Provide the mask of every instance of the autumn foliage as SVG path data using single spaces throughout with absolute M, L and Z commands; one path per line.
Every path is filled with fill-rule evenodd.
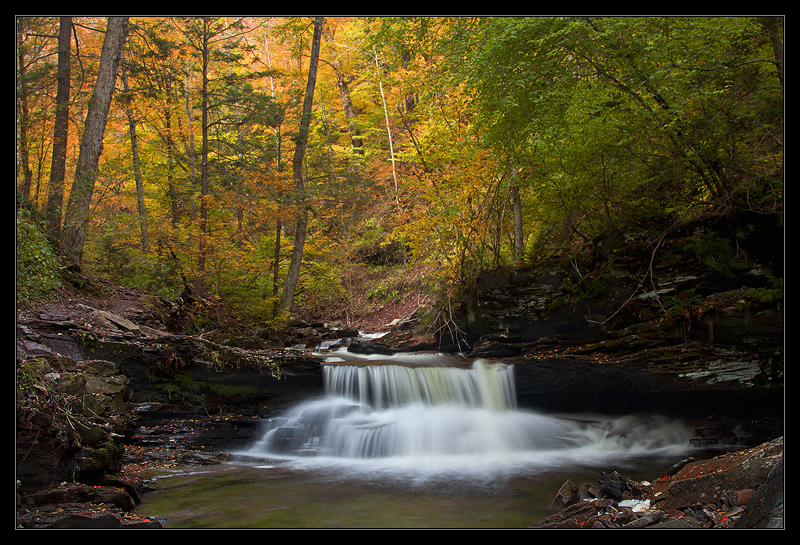
M 781 19 L 749 17 L 688 18 L 670 17 L 434 17 L 402 18 L 330 17 L 324 19 L 310 126 L 300 169 L 307 224 L 302 265 L 290 313 L 350 321 L 369 310 L 412 293 L 447 298 L 485 269 L 532 263 L 555 252 L 568 252 L 610 229 L 660 219 L 668 223 L 710 213 L 723 214 L 737 208 L 783 212 L 783 31 Z M 293 167 L 309 73 L 314 19 L 309 17 L 130 17 L 102 139 L 78 265 L 94 274 L 170 297 L 185 290 L 221 301 L 237 315 L 262 323 L 274 321 L 297 229 L 299 189 Z M 33 17 L 16 18 L 17 208 L 26 210 L 25 229 L 37 223 L 61 259 L 68 201 L 81 186 L 74 185 L 84 130 L 103 62 L 101 53 L 110 22 L 105 17 Z M 58 66 L 59 50 L 69 64 Z

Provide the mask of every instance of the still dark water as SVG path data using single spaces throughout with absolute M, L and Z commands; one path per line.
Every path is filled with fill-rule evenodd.
M 145 497 L 135 514 L 158 519 L 165 528 L 523 528 L 535 526 L 548 516 L 549 506 L 565 479 L 596 484 L 600 472 L 619 471 L 623 476 L 639 480 L 654 479 L 691 451 L 691 432 L 681 422 L 637 415 L 546 415 L 517 408 L 513 366 L 481 361 L 453 365 L 452 358 L 433 354 L 363 357 L 340 351 L 322 355 L 326 392 L 267 422 L 248 448 L 232 453 L 237 461 L 214 466 L 186 468 L 151 476 L 156 492 Z

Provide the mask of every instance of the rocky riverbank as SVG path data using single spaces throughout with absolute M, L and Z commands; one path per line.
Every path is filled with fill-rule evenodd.
M 148 490 L 147 481 L 140 478 L 142 471 L 224 463 L 227 455 L 215 449 L 214 438 L 228 444 L 237 428 L 245 431 L 244 437 L 251 437 L 252 415 L 173 415 L 158 419 L 145 416 L 149 409 L 132 401 L 130 383 L 111 362 L 100 360 L 73 361 L 62 356 L 32 358 L 19 366 L 24 377 L 17 394 L 17 528 L 63 528 L 161 528 L 160 522 L 132 514 Z M 783 437 L 750 448 L 738 449 L 706 460 L 681 459 L 665 474 L 648 481 L 635 482 L 615 472 L 599 474 L 596 483 L 574 483 L 568 480 L 554 495 L 552 514 L 537 527 L 546 529 L 615 528 L 783 528 L 784 463 Z
M 616 529 L 645 528 L 687 528 L 691 529 L 714 528 L 765 528 L 775 529 L 784 527 L 784 462 L 783 437 L 749 449 L 738 450 L 706 460 L 685 459 L 677 462 L 667 473 L 652 481 L 635 482 L 614 472 L 599 475 L 597 483 L 575 483 L 567 480 L 558 492 L 552 506 L 554 514 L 541 523 L 540 528 L 612 528 Z

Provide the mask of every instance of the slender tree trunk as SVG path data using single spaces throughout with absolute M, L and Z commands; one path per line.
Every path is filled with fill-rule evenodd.
M 512 204 L 514 220 L 514 232 L 515 254 L 515 263 L 518 265 L 522 263 L 524 258 L 524 244 L 522 218 L 522 211 L 520 194 L 518 185 L 515 182 L 511 187 Z
M 191 84 L 189 58 L 186 59 L 184 79 L 185 79 L 184 90 L 184 106 L 186 110 L 186 119 L 187 127 L 183 127 L 178 119 L 178 126 L 179 134 L 185 135 L 188 134 L 188 139 L 183 135 L 183 144 L 186 155 L 189 157 L 189 171 L 191 182 L 191 186 L 190 194 L 194 195 L 194 191 L 197 184 L 197 151 L 194 140 L 194 114 L 192 109 L 191 94 Z M 193 223 L 197 223 L 197 209 L 192 198 L 189 212 Z M 191 39 L 187 38 L 186 43 L 187 47 L 193 47 Z M 188 33 L 189 29 L 187 24 L 186 32 Z
M 377 51 L 373 50 L 376 69 L 376 74 L 378 81 L 379 88 L 383 103 L 384 112 L 389 145 L 390 147 L 390 155 L 392 166 L 392 170 L 394 182 L 395 198 L 395 202 L 399 207 L 399 192 L 393 148 L 393 141 L 386 102 L 380 75 L 380 66 Z
M 186 61 L 185 86 L 185 106 L 188 128 L 185 132 L 188 132 L 188 142 L 184 142 L 190 163 L 191 190 L 194 191 L 196 184 L 196 151 L 194 135 L 193 113 L 190 98 L 190 73 L 189 60 Z M 193 204 L 190 211 L 192 222 L 197 222 L 196 209 Z
M 283 226 L 280 217 L 276 222 L 275 241 L 273 265 L 273 318 L 277 318 L 279 314 L 280 308 L 278 297 L 280 281 L 279 276 L 281 248 L 281 234 Z M 280 125 L 277 125 L 274 131 L 275 135 L 276 155 L 276 168 L 278 172 L 283 172 L 283 167 L 281 149 L 281 140 Z M 268 68 L 272 70 L 271 58 L 267 30 L 265 33 L 265 46 L 267 57 Z M 270 75 L 270 86 L 273 97 L 275 97 L 275 93 L 273 77 Z
M 180 220 L 179 206 L 178 199 L 178 192 L 175 186 L 174 176 L 175 154 L 175 140 L 172 133 L 172 116 L 169 105 L 164 108 L 165 130 L 165 140 L 167 152 L 167 192 L 170 204 L 171 223 L 173 227 L 178 227 Z M 168 91 L 168 96 L 172 95 Z
M 363 140 L 357 124 L 355 112 L 350 93 L 347 76 L 342 69 L 338 59 L 333 59 L 331 63 L 337 78 L 337 85 L 342 103 L 351 139 L 352 147 L 355 153 L 364 155 Z M 324 34 L 327 42 L 334 44 L 334 38 L 329 28 L 326 27 Z
M 274 253 L 273 270 L 273 318 L 278 318 L 280 307 L 278 303 L 279 283 L 279 272 L 281 244 L 281 239 L 282 223 L 279 218 L 276 223 L 276 233 Z
M 54 139 L 46 217 L 50 237 L 55 242 L 59 241 L 61 234 L 61 227 L 68 138 L 69 108 L 71 78 L 70 53 L 71 43 L 72 21 L 71 17 L 61 17 L 58 44 L 58 84 L 56 98 L 56 110 L 54 126 Z
M 28 102 L 29 90 L 27 82 L 27 73 L 25 59 L 25 50 L 20 36 L 17 49 L 18 57 L 18 75 L 20 86 L 19 106 L 20 108 L 20 118 L 18 122 L 19 154 L 18 168 L 21 167 L 23 172 L 23 185 L 21 189 L 21 196 L 27 202 L 30 198 L 30 194 L 32 183 L 32 175 L 29 158 L 28 131 L 29 119 Z M 17 19 L 19 25 L 21 19 Z
M 144 191 L 139 156 L 138 139 L 136 129 L 136 122 L 133 109 L 129 105 L 126 109 L 126 113 L 129 125 L 132 153 L 137 200 L 141 237 L 142 252 L 149 253 L 150 249 L 148 231 L 147 213 L 144 198 Z M 129 94 L 129 89 L 127 73 L 123 62 L 121 69 L 124 93 Z
M 784 59 L 783 44 L 781 38 L 780 28 L 782 20 L 780 17 L 759 17 L 760 21 L 764 29 L 768 33 L 773 50 L 777 74 L 781 87 L 784 87 Z
M 293 160 L 293 176 L 295 187 L 298 215 L 293 249 L 288 272 L 281 299 L 281 309 L 288 310 L 291 306 L 298 279 L 303 254 L 308 218 L 308 212 L 305 200 L 305 192 L 302 168 L 307 143 L 312 111 L 319 55 L 322 28 L 324 17 L 315 17 L 314 32 L 311 53 L 308 79 L 303 106 L 303 111 L 298 132 Z
M 81 264 L 85 240 L 91 200 L 99 167 L 99 160 L 102 152 L 104 131 L 110 106 L 122 52 L 128 31 L 128 17 L 109 17 L 106 33 L 102 50 L 97 78 L 92 96 L 90 100 L 80 147 L 77 166 L 66 211 L 61 244 L 61 254 L 70 262 L 77 265 Z
M 202 63 L 202 94 L 201 117 L 201 181 L 200 214 L 199 220 L 200 234 L 197 269 L 197 274 L 195 284 L 195 295 L 201 295 L 204 291 L 204 280 L 207 248 L 208 210 L 209 179 L 208 174 L 208 112 L 209 106 L 208 91 L 209 35 L 208 19 L 204 18 L 203 30 Z
M 357 123 L 355 112 L 351 97 L 346 75 L 342 71 L 338 61 L 334 61 L 334 67 L 337 78 L 337 82 L 349 131 L 351 138 L 351 142 L 354 152 L 361 155 L 364 155 L 363 142 L 360 130 Z

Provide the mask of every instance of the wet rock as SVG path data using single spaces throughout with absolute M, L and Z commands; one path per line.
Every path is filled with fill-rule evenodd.
M 600 492 L 604 497 L 608 497 L 618 501 L 622 500 L 624 495 L 629 489 L 627 481 L 618 473 L 615 471 L 610 474 L 602 473 L 598 480 L 600 484 Z
M 734 528 L 783 528 L 784 524 L 784 459 L 782 454 L 781 457 L 770 471 L 766 483 L 760 486 L 757 491 L 740 493 L 740 503 L 749 496 L 746 503 L 743 516 L 735 523 Z
M 558 492 L 552 506 L 561 509 L 539 524 L 543 528 L 782 528 L 784 523 L 783 484 L 783 439 L 779 438 L 752 449 L 744 449 L 701 461 L 683 460 L 674 466 L 674 476 L 667 475 L 652 483 L 647 482 L 637 483 L 623 477 L 616 472 L 602 474 L 598 477 L 599 487 L 593 487 L 598 495 L 597 499 L 577 501 L 574 482 L 568 480 Z M 591 486 L 585 483 L 577 488 Z
M 670 479 L 664 479 L 659 481 L 657 490 L 665 496 L 656 500 L 661 509 L 683 509 L 698 503 L 715 503 L 727 490 L 755 489 L 765 483 L 770 472 L 782 457 L 784 440 L 780 439 L 754 448 L 732 452 L 709 460 L 695 462 L 688 464 Z M 668 481 L 667 490 L 663 486 Z
M 514 335 L 497 334 L 483 335 L 479 340 L 474 343 L 468 357 L 475 358 L 507 358 L 520 356 L 525 349 L 531 344 L 521 342 L 518 336 Z
M 431 334 L 394 328 L 377 340 L 364 341 L 368 343 L 380 343 L 387 346 L 392 350 L 396 352 L 412 352 L 433 350 L 445 352 L 459 352 L 464 348 L 453 344 L 449 344 L 442 339 Z
M 623 525 L 622 528 L 630 529 L 643 528 L 657 523 L 663 516 L 665 512 L 656 510 L 658 511 L 654 511 L 648 512 L 632 521 Z
M 396 353 L 395 349 L 387 344 L 379 342 L 354 342 L 349 345 L 348 350 L 350 352 L 368 355 L 378 354 L 383 355 L 392 355 Z
M 124 449 L 121 443 L 122 435 L 133 425 L 127 401 L 130 397 L 127 376 L 116 374 L 116 367 L 108 362 L 90 361 L 83 365 L 63 357 L 53 358 L 38 358 L 19 364 L 17 370 L 17 451 L 18 457 L 17 476 L 23 489 L 73 479 L 81 472 L 83 477 L 118 470 Z
M 24 496 L 24 504 L 31 509 L 47 505 L 70 504 L 86 503 L 91 504 L 109 504 L 123 510 L 129 511 L 133 509 L 135 505 L 134 499 L 124 490 L 118 488 L 99 486 L 91 486 L 74 483 L 62 483 L 56 487 L 28 493 Z
M 136 483 L 111 480 L 108 484 L 91 486 L 78 483 L 63 483 L 33 491 L 29 491 L 17 497 L 17 528 L 81 529 L 154 528 L 162 528 L 158 521 L 138 518 L 132 515 L 132 511 L 139 502 Z
M 559 490 L 551 505 L 550 509 L 554 511 L 560 510 L 568 506 L 573 504 L 578 500 L 579 486 L 571 480 L 567 480 Z
M 693 457 L 688 457 L 673 465 L 668 469 L 662 477 L 671 477 L 675 475 L 689 463 L 695 462 L 697 460 Z
M 307 345 L 316 343 L 327 340 L 354 337 L 358 337 L 359 333 L 357 329 L 341 325 L 327 324 L 316 322 L 306 322 L 296 321 L 289 324 L 289 328 L 286 335 L 288 344 L 303 344 Z
M 572 529 L 584 527 L 588 521 L 594 518 L 598 513 L 598 508 L 591 502 L 579 502 L 568 506 L 562 511 L 553 515 L 541 523 L 540 528 L 549 528 Z

